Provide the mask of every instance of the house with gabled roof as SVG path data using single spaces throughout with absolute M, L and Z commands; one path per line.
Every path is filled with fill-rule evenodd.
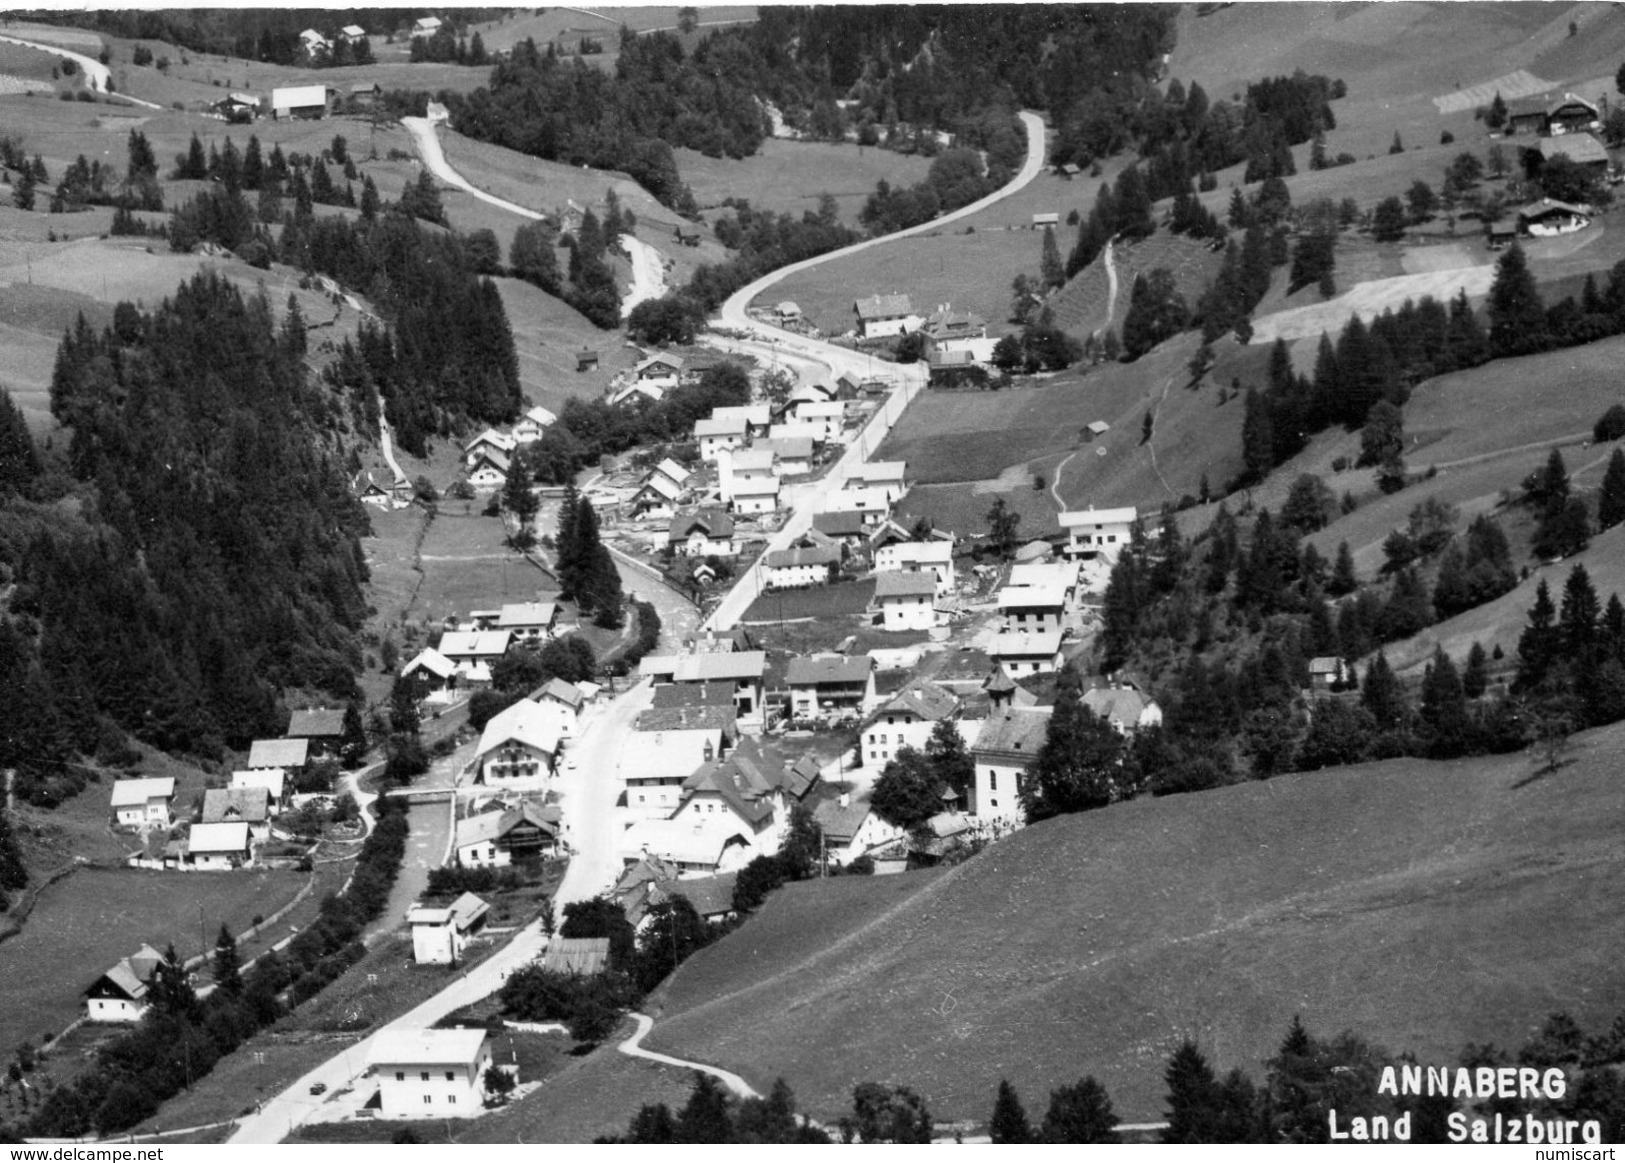
M 996 594 L 996 604 L 1003 621 L 1003 628 L 1010 631 L 1058 631 L 1062 629 L 1068 607 L 1068 591 L 1064 584 L 1053 582 L 1039 585 L 1005 586 Z
M 112 785 L 110 806 L 115 826 L 128 828 L 167 827 L 173 822 L 174 777 L 146 777 L 133 779 L 117 779 Z
M 262 787 L 231 789 L 209 789 L 205 791 L 200 823 L 208 824 L 242 822 L 248 825 L 251 843 L 264 843 L 269 839 L 271 808 L 269 793 Z
M 566 739 L 571 736 L 586 700 L 585 696 L 577 685 L 555 676 L 529 694 L 530 700 L 539 704 L 556 704 L 566 713 L 560 719 Z
M 493 491 L 500 489 L 505 485 L 510 467 L 509 454 L 484 448 L 473 456 L 468 467 L 467 480 L 476 490 Z
M 662 474 L 651 474 L 632 497 L 630 504 L 630 514 L 635 517 L 671 520 L 683 491 Z
M 244 765 L 246 769 L 281 769 L 292 778 L 307 765 L 309 758 L 309 740 L 302 739 L 291 739 L 255 740 L 251 742 L 249 755 Z
M 765 403 L 713 407 L 711 414 L 712 419 L 731 421 L 741 419 L 745 421 L 747 438 L 753 440 L 768 435 L 772 424 L 772 404 Z
M 1128 545 L 1137 516 L 1136 508 L 1128 506 L 1108 509 L 1090 509 L 1061 512 L 1058 517 L 1059 524 L 1068 534 L 1068 544 L 1063 551 L 1070 558 L 1089 560 L 1097 558 L 1114 563 L 1122 549 Z
M 273 117 L 278 120 L 291 118 L 302 119 L 320 119 L 326 116 L 329 90 L 324 84 L 272 88 L 270 105 Z
M 739 551 L 735 536 L 735 523 L 732 514 L 716 509 L 700 509 L 677 514 L 672 520 L 667 535 L 668 542 L 674 553 L 692 557 L 718 556 L 725 557 L 735 556 Z
M 1031 631 L 1008 631 L 994 635 L 987 647 L 987 652 L 994 662 L 1004 667 L 1013 677 L 1059 670 L 1062 662 L 1061 653 L 1062 632 L 1058 629 Z
M 414 38 L 431 36 L 441 28 L 442 22 L 437 16 L 428 16 L 417 19 L 411 29 L 410 36 Z
M 789 659 L 786 674 L 791 718 L 801 720 L 829 718 L 858 720 L 866 716 L 875 705 L 876 695 L 873 658 L 863 655 L 823 655 L 796 657 Z
M 259 789 L 265 791 L 270 812 L 273 816 L 288 808 L 292 792 L 291 784 L 282 768 L 266 768 L 264 769 L 234 771 L 230 777 L 229 789 L 240 791 Z
M 935 599 L 937 591 L 935 574 L 892 571 L 875 574 L 876 588 L 874 602 L 880 614 L 882 628 L 889 631 L 910 631 L 929 630 L 936 625 Z
M 773 454 L 773 472 L 780 477 L 803 476 L 811 473 L 814 466 L 815 441 L 807 437 L 788 438 L 763 438 L 756 447 Z
M 229 820 L 219 822 L 193 824 L 185 840 L 184 860 L 187 865 L 201 871 L 229 871 L 253 864 L 252 844 L 253 840 L 249 823 L 243 820 Z
M 669 388 L 677 385 L 684 367 L 684 360 L 680 357 L 664 352 L 658 352 L 634 365 L 633 374 L 639 381 L 657 383 Z
M 542 805 L 526 800 L 515 806 L 485 811 L 457 821 L 453 845 L 455 863 L 466 868 L 486 868 L 505 867 L 518 861 L 556 855 L 561 815 L 558 805 Z
M 1085 691 L 1082 696 L 1083 705 L 1096 715 L 1106 720 L 1119 734 L 1130 736 L 1141 729 L 1160 726 L 1163 720 L 1161 708 L 1153 699 L 1134 688 L 1113 683 L 1106 687 L 1096 687 Z
M 457 964 L 471 940 L 483 930 L 489 911 L 489 905 L 474 893 L 465 892 L 447 906 L 414 905 L 407 912 L 406 920 L 412 935 L 414 961 L 418 964 Z
M 557 625 L 558 605 L 551 601 L 531 601 L 527 602 L 503 604 L 494 625 L 497 630 L 507 632 L 511 635 L 509 645 L 520 644 L 538 645 L 551 638 Z
M 408 1029 L 390 1027 L 373 1035 L 367 1055 L 368 1074 L 378 1080 L 378 1116 L 399 1119 L 471 1117 L 481 1111 L 485 1098 L 485 1077 L 493 1062 L 488 1034 L 484 1028 Z
M 732 496 L 731 503 L 736 513 L 749 516 L 770 515 L 777 512 L 779 503 L 780 483 L 777 477 L 771 475 L 764 479 L 752 479 L 736 480 L 731 487 Z
M 824 508 L 826 513 L 858 513 L 866 527 L 872 528 L 885 520 L 891 511 L 892 497 L 884 487 L 865 487 L 848 487 L 832 491 L 824 495 Z
M 514 427 L 510 436 L 516 445 L 532 443 L 540 439 L 547 429 L 557 421 L 557 415 L 547 408 L 537 405 L 528 409 Z
M 648 656 L 640 662 L 640 675 L 652 677 L 657 687 L 665 683 L 696 684 L 719 682 L 731 685 L 734 693 L 734 706 L 741 721 L 761 714 L 763 683 L 766 670 L 766 655 L 764 651 L 735 651 L 726 653 L 706 653 L 687 655 Z
M 608 966 L 611 940 L 607 937 L 581 937 L 569 938 L 554 936 L 550 940 L 541 960 L 542 968 L 549 972 L 589 976 L 604 972 Z
M 702 765 L 727 755 L 735 746 L 740 735 L 730 689 L 723 704 L 659 708 L 653 707 L 640 713 L 632 731 L 625 737 L 620 758 L 619 774 L 625 785 L 625 806 L 635 814 L 651 818 L 669 818 L 681 801 L 683 782 Z
M 877 295 L 853 301 L 858 338 L 868 339 L 905 334 L 918 329 L 922 321 L 912 308 L 909 297 L 905 294 Z
M 415 674 L 421 674 L 428 690 L 432 693 L 451 690 L 456 684 L 457 664 L 433 648 L 425 648 L 402 668 L 402 677 L 409 677 Z
M 836 511 L 813 514 L 811 527 L 818 532 L 837 541 L 847 548 L 860 548 L 865 542 L 870 528 L 866 523 L 862 514 L 856 511 Z
M 952 592 L 956 580 L 953 562 L 953 541 L 933 538 L 922 541 L 890 541 L 877 547 L 874 552 L 874 566 L 877 571 L 929 572 L 935 577 L 938 597 Z
M 502 658 L 512 644 L 513 633 L 505 629 L 495 630 L 445 631 L 437 648 L 442 656 L 458 666 L 469 663 L 494 663 Z
M 373 479 L 371 473 L 367 473 L 358 493 L 361 503 L 380 508 L 387 508 L 392 498 L 390 490 L 381 485 Z
M 840 546 L 832 543 L 807 546 L 795 546 L 765 554 L 761 560 L 763 588 L 767 590 L 798 588 L 826 584 L 833 580 L 841 562 Z
M 566 711 L 555 703 L 540 704 L 525 698 L 494 715 L 486 725 L 469 768 L 473 782 L 490 787 L 521 789 L 544 788 L 555 770 L 565 732 Z
M 680 489 L 686 487 L 693 475 L 692 471 L 686 468 L 668 456 L 652 469 L 652 474 L 662 476 Z
M 308 753 L 315 757 L 336 753 L 345 734 L 344 722 L 346 713 L 343 709 L 306 709 L 291 712 L 289 725 L 285 733 L 286 738 L 302 738 L 308 741 Z
M 814 818 L 823 836 L 825 857 L 834 865 L 845 866 L 875 847 L 907 837 L 904 830 L 888 823 L 872 810 L 867 800 L 853 801 L 850 794 L 844 793 L 837 798 L 821 800 L 814 809 Z
M 748 422 L 742 417 L 708 418 L 695 421 L 694 438 L 699 447 L 699 455 L 703 461 L 714 462 L 721 451 L 742 448 L 747 442 Z
M 511 436 L 488 428 L 466 444 L 463 451 L 465 466 L 471 470 L 475 467 L 479 455 L 483 452 L 497 452 L 509 457 L 515 450 L 517 441 Z
M 1046 739 L 1053 707 L 1032 707 L 1023 709 L 1009 708 L 995 713 L 983 723 L 971 750 L 975 766 L 975 780 L 969 811 L 980 819 L 1001 821 L 1008 825 L 1020 825 L 1024 819 L 1019 800 L 1021 786 Z
M 163 959 L 161 954 L 145 943 L 136 954 L 122 959 L 114 966 L 101 975 L 85 990 L 86 1018 L 93 1022 L 136 1023 L 144 1016 L 150 1003 L 150 983 L 152 975 Z

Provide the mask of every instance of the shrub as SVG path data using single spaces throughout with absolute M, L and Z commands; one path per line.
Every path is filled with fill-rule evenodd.
M 1595 441 L 1599 443 L 1614 441 L 1625 435 L 1625 405 L 1614 404 L 1595 423 L 1593 433 Z

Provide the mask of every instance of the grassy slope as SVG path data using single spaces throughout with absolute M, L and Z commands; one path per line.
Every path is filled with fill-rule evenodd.
M 1351 1027 L 1396 1052 L 1410 1048 L 1424 1061 L 1450 1061 L 1465 1040 L 1517 1043 L 1553 1008 L 1570 1007 L 1584 1024 L 1606 1021 L 1625 1001 L 1612 953 L 1625 938 L 1625 921 L 1610 903 L 1625 886 L 1616 833 L 1624 821 L 1615 772 L 1625 727 L 1582 736 L 1577 762 L 1530 786 L 1523 757 L 1444 764 L 1402 761 L 1283 778 L 1178 799 L 1142 801 L 1029 829 L 946 874 L 792 885 L 743 930 L 685 965 L 656 1000 L 664 1007 L 652 1041 L 662 1049 L 739 1069 L 759 1085 L 782 1073 L 813 1114 L 833 1114 L 855 1078 L 890 1079 L 917 1087 L 938 1117 L 984 1117 L 1001 1076 L 1030 1096 L 1087 1073 L 1102 1080 L 1126 1121 L 1160 1117 L 1165 1056 L 1181 1036 L 1196 1036 L 1220 1066 L 1259 1070 L 1295 1012 L 1321 1033 Z
M 843 222 L 856 227 L 858 213 L 879 180 L 886 180 L 894 187 L 911 186 L 925 179 L 930 160 L 893 151 L 847 144 L 769 139 L 755 156 L 743 159 L 710 158 L 690 149 L 675 150 L 679 171 L 703 209 L 719 206 L 725 198 L 746 199 L 754 206 L 799 217 L 804 211 L 815 210 L 823 192 L 835 195 Z

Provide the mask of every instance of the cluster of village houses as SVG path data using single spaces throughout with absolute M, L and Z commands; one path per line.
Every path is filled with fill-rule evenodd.
M 1606 94 L 1595 103 L 1569 92 L 1558 96 L 1547 94 L 1508 102 L 1508 115 L 1502 133 L 1509 138 L 1532 136 L 1535 143 L 1528 148 L 1538 153 L 1543 163 L 1562 158 L 1599 179 L 1617 183 L 1621 176 L 1599 136 L 1606 113 Z M 1575 204 L 1545 197 L 1517 208 L 1511 219 L 1490 223 L 1487 228 L 1490 247 L 1506 245 L 1520 235 L 1538 238 L 1571 233 L 1587 227 L 1597 212 L 1590 204 Z

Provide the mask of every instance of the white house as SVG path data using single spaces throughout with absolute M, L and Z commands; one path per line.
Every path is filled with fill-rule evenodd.
M 765 448 L 750 447 L 735 450 L 727 449 L 720 450 L 716 459 L 719 495 L 724 502 L 731 502 L 741 486 L 752 483 L 759 484 L 776 480 L 773 450 Z
M 625 806 L 637 816 L 662 819 L 669 818 L 681 802 L 683 782 L 704 764 L 725 756 L 738 740 L 737 716 L 730 697 L 728 705 L 652 708 L 639 714 L 633 731 L 625 735 L 618 772 L 625 787 Z
M 743 419 L 746 425 L 746 435 L 748 439 L 754 439 L 768 435 L 770 430 L 772 406 L 767 403 L 714 407 L 710 418 L 718 420 L 730 420 Z
M 869 489 L 878 489 L 884 492 L 889 502 L 896 502 L 908 491 L 905 479 L 906 461 L 874 461 L 861 464 L 854 469 L 843 484 L 843 488 L 848 490 Z
M 416 674 L 422 675 L 432 695 L 449 690 L 454 684 L 458 665 L 433 648 L 426 648 L 404 666 L 401 673 L 404 678 Z
M 1068 592 L 1064 585 L 1056 583 L 1040 585 L 1006 586 L 997 593 L 996 604 L 1004 620 L 1003 629 L 1007 631 L 1061 631 L 1068 604 Z
M 815 445 L 825 443 L 826 426 L 821 422 L 782 422 L 773 424 L 768 431 L 767 438 L 773 441 L 798 440 L 803 439 L 812 441 Z
M 149 826 L 167 827 L 171 824 L 175 781 L 173 777 L 148 777 L 144 778 L 115 780 L 111 794 L 111 809 L 115 826 L 138 828 Z
M 842 560 L 839 545 L 831 543 L 795 547 L 768 553 L 762 557 L 763 588 L 767 590 L 795 588 L 829 583 Z
M 665 458 L 652 471 L 651 476 L 662 477 L 667 480 L 679 490 L 685 488 L 693 473 L 670 458 Z
M 455 864 L 468 868 L 493 868 L 509 866 L 517 860 L 547 855 L 556 852 L 560 814 L 557 805 L 539 805 L 525 800 L 516 807 L 489 810 L 457 821 L 453 844 Z
M 309 741 L 301 738 L 295 739 L 255 740 L 251 742 L 250 751 L 244 767 L 249 770 L 276 769 L 291 774 L 305 768 L 309 759 Z
M 939 721 L 952 718 L 959 712 L 961 701 L 953 692 L 926 680 L 914 680 L 880 706 L 859 734 L 859 757 L 864 766 L 883 767 L 905 746 L 922 750 Z M 968 735 L 967 744 L 974 741 L 975 727 L 961 722 L 961 736 Z
M 328 38 L 315 29 L 309 28 L 299 33 L 299 37 L 303 51 L 310 57 L 315 57 L 319 54 L 330 50 L 331 44 Z
M 366 37 L 366 32 L 361 26 L 352 24 L 341 28 L 341 34 L 346 40 L 352 43 L 362 40 Z
M 964 353 L 976 362 L 990 363 L 997 340 L 988 336 L 984 319 L 969 311 L 954 311 L 949 305 L 943 305 L 925 319 L 920 330 L 925 340 L 927 357 L 935 353 Z
M 1063 512 L 1058 517 L 1059 523 L 1068 533 L 1069 539 L 1064 551 L 1067 557 L 1089 559 L 1098 557 L 1108 561 L 1115 561 L 1121 549 L 1128 544 L 1138 514 L 1134 506 L 1108 509 L 1097 509 Z
M 844 402 L 833 400 L 800 400 L 789 403 L 787 415 L 796 426 L 817 427 L 816 439 L 826 443 L 838 441 L 842 434 L 845 422 L 846 406 Z
M 1082 701 L 1092 712 L 1108 721 L 1121 735 L 1133 735 L 1138 729 L 1160 726 L 1163 719 L 1161 708 L 1157 703 L 1134 688 L 1114 685 L 1106 688 L 1094 688 L 1083 692 Z
M 887 823 L 872 811 L 867 801 L 853 803 L 849 793 L 843 793 L 838 799 L 820 801 L 814 810 L 814 818 L 821 830 L 827 857 L 833 864 L 845 866 L 877 846 L 905 837 L 906 831 Z
M 891 509 L 892 496 L 885 487 L 847 487 L 829 492 L 824 495 L 824 511 L 831 513 L 854 512 L 860 514 L 866 526 L 876 526 L 887 517 Z
M 952 541 L 934 540 L 927 541 L 911 541 L 887 544 L 876 550 L 874 560 L 875 569 L 879 571 L 922 572 L 929 571 L 936 577 L 938 596 L 951 592 L 955 584 Z
M 734 538 L 734 519 L 730 514 L 717 510 L 699 510 L 674 517 L 669 527 L 667 540 L 674 553 L 689 557 L 732 556 L 738 554 L 738 546 Z
M 815 440 L 805 437 L 796 438 L 763 439 L 756 447 L 769 452 L 773 455 L 773 472 L 780 477 L 806 475 L 812 472 Z
M 694 428 L 694 437 L 699 446 L 699 453 L 702 460 L 709 462 L 716 461 L 718 453 L 725 449 L 732 450 L 744 446 L 747 441 L 747 423 L 743 417 L 707 418 L 696 420 Z
M 414 961 L 419 964 L 456 964 L 472 938 L 482 930 L 490 907 L 475 894 L 465 892 L 448 906 L 437 908 L 416 904 L 408 910 L 406 919 L 412 934 Z
M 635 377 L 639 382 L 658 385 L 667 389 L 676 387 L 679 382 L 684 364 L 682 358 L 666 353 L 658 353 L 641 361 L 634 366 L 633 372 Z
M 761 713 L 766 662 L 765 650 L 645 657 L 640 663 L 639 676 L 651 677 L 657 687 L 670 683 L 700 686 L 710 683 L 720 683 L 733 690 L 733 705 L 741 721 L 749 719 Z
M 770 515 L 778 511 L 780 486 L 778 478 L 770 476 L 766 479 L 735 480 L 732 489 L 733 494 L 731 502 L 736 512 L 742 515 L 753 516 Z
M 922 319 L 914 312 L 907 294 L 877 295 L 854 301 L 858 336 L 865 339 L 898 335 L 919 329 Z
M 379 1114 L 386 1118 L 429 1118 L 472 1117 L 479 1112 L 484 1100 L 484 1076 L 492 1061 L 486 1031 L 482 1028 L 426 1029 L 388 1029 L 374 1035 L 367 1062 L 379 1085 Z
M 505 485 L 510 466 L 508 454 L 486 448 L 482 448 L 473 458 L 467 474 L 468 481 L 475 489 L 483 491 L 494 491 L 501 488 Z
M 682 490 L 664 475 L 656 473 L 649 476 L 634 494 L 630 503 L 630 511 L 632 516 L 669 520 L 675 513 Z
M 149 984 L 152 973 L 162 960 L 161 955 L 149 945 L 143 945 L 139 953 L 124 959 L 100 976 L 85 991 L 87 1019 L 93 1022 L 136 1023 L 144 1016 L 150 1003 Z
M 511 433 L 511 438 L 515 445 L 532 443 L 540 439 L 548 427 L 555 423 L 557 418 L 553 412 L 541 406 L 534 406 L 528 410 L 514 426 Z
M 564 712 L 559 718 L 564 738 L 572 737 L 586 698 L 579 686 L 554 676 L 528 696 L 532 701 L 545 705 L 556 705 Z
M 442 636 L 437 649 L 444 658 L 459 666 L 471 663 L 493 663 L 504 656 L 512 643 L 512 634 L 506 630 L 468 630 L 464 631 L 446 631 Z
M 263 843 L 269 839 L 271 807 L 268 791 L 262 787 L 236 789 L 209 789 L 205 791 L 201 820 L 202 824 L 242 822 L 248 824 L 251 843 Z
M 473 782 L 501 788 L 538 789 L 545 787 L 555 768 L 564 732 L 563 719 L 567 713 L 556 704 L 538 704 L 525 698 L 496 714 L 486 725 L 469 769 L 473 774 Z
M 1005 632 L 994 635 L 985 651 L 996 664 L 1002 665 L 1012 676 L 1017 677 L 1027 674 L 1052 672 L 1060 669 L 1062 633 L 1059 629 L 1027 632 Z
M 970 812 L 980 819 L 1018 826 L 1024 822 L 1018 796 L 1022 782 L 1046 739 L 1053 707 L 1007 708 L 997 712 L 983 723 L 971 750 L 975 766 L 975 781 Z
M 252 838 L 249 824 L 244 821 L 193 824 L 186 841 L 186 860 L 193 867 L 200 870 L 229 871 L 252 863 Z
M 438 17 L 429 16 L 417 19 L 411 30 L 411 38 L 431 36 L 440 29 L 442 22 Z
M 273 116 L 279 120 L 289 118 L 319 119 L 325 116 L 327 111 L 327 89 L 324 84 L 277 88 L 272 89 L 271 104 Z
M 898 572 L 881 572 L 876 575 L 875 601 L 881 613 L 882 628 L 888 631 L 914 631 L 931 629 L 936 623 L 934 602 L 937 590 L 935 575 L 920 573 Z
M 292 789 L 284 770 L 277 768 L 264 768 L 255 770 L 238 770 L 231 774 L 229 786 L 231 790 L 242 790 L 261 789 L 265 791 L 273 815 L 287 807 Z
M 873 659 L 866 655 L 824 655 L 790 658 L 786 673 L 791 718 L 801 720 L 817 719 L 822 717 L 860 719 L 868 714 L 877 702 Z

